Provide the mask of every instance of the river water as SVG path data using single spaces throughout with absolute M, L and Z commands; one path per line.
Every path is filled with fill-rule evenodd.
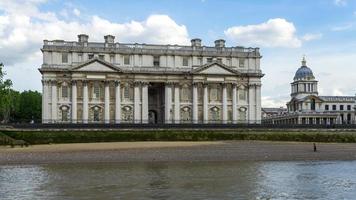
M 67 164 L 0 166 L 0 200 L 7 200 L 14 199 L 29 200 L 47 199 L 52 200 L 73 199 L 77 200 L 86 199 L 209 199 L 335 199 L 356 199 L 356 161 L 319 161 L 317 162 L 206 162 L 130 163 L 77 164 Z

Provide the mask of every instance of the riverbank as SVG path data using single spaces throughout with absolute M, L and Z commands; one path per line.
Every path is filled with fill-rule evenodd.
M 193 162 L 216 161 L 303 161 L 326 160 L 356 160 L 356 145 L 348 143 L 317 143 L 317 152 L 313 152 L 313 143 L 305 142 L 282 142 L 260 141 L 212 141 L 208 142 L 125 142 L 103 143 L 60 144 L 44 145 L 34 145 L 27 148 L 18 148 L 0 147 L 0 164 L 29 164 L 70 163 L 97 163 L 120 162 Z

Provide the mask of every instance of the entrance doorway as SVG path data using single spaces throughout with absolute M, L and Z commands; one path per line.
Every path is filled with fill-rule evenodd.
M 149 114 L 148 119 L 149 117 L 149 123 L 155 123 L 155 124 L 164 122 L 164 109 L 165 105 L 164 96 L 164 83 L 150 83 L 148 89 L 148 106 Z

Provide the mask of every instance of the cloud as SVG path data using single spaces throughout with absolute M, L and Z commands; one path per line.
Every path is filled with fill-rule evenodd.
M 353 24 L 351 23 L 346 24 L 341 26 L 336 26 L 331 28 L 332 31 L 343 31 L 351 29 L 353 26 Z
M 266 22 L 260 24 L 243 26 L 237 26 L 231 27 L 224 31 L 225 35 L 234 42 L 240 44 L 255 45 L 263 47 L 279 47 L 296 48 L 301 46 L 302 44 L 301 40 L 296 36 L 296 29 L 293 23 L 289 22 L 285 19 L 281 18 L 273 18 L 275 19 L 270 19 Z
M 90 16 L 87 21 L 82 21 L 78 18 L 69 18 L 69 20 L 60 19 L 57 13 L 49 12 L 42 12 L 37 8 L 46 0 L 0 1 L 0 49 L 1 61 L 8 65 L 24 62 L 40 51 L 44 39 L 54 40 L 52 39 L 75 40 L 78 34 L 83 33 L 88 33 L 90 41 L 103 41 L 103 36 L 107 34 L 116 35 L 117 41 L 124 42 L 152 43 L 165 44 L 189 44 L 189 38 L 187 28 L 183 25 L 177 24 L 173 19 L 166 15 L 149 15 L 146 20 L 140 21 L 133 20 L 125 23 L 118 23 L 109 21 L 98 16 Z M 78 16 L 81 12 L 77 9 L 73 9 L 73 14 Z M 41 62 L 40 56 L 37 61 Z
M 338 6 L 346 6 L 347 4 L 347 0 L 334 0 L 334 4 Z
M 263 96 L 261 99 L 261 101 L 262 107 L 269 108 L 275 108 L 286 107 L 286 104 L 288 100 L 287 98 L 282 98 L 281 96 L 275 97 L 267 96 Z
M 309 41 L 321 39 L 323 35 L 320 33 L 313 34 L 309 33 L 306 34 L 301 38 L 305 41 Z

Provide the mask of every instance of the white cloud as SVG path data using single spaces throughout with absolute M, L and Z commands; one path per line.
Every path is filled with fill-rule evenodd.
M 73 14 L 76 16 L 80 16 L 81 13 L 80 10 L 79 10 L 75 8 L 74 10 L 73 8 Z
M 283 98 L 282 98 L 279 96 L 278 98 L 269 96 L 263 96 L 261 99 L 262 107 L 271 108 L 275 108 L 286 107 L 287 99 Z
M 56 13 L 47 12 L 47 13 L 39 11 L 38 7 L 45 0 L 32 0 L 28 1 L 0 1 L 0 12 L 4 11 L 2 15 L 0 13 L 0 49 L 1 61 L 8 65 L 12 65 L 30 58 L 35 52 L 39 52 L 44 39 L 53 39 L 76 40 L 76 34 L 85 33 L 89 34 L 89 40 L 94 41 L 103 41 L 103 36 L 107 34 L 116 35 L 117 41 L 124 42 L 134 42 L 166 44 L 189 44 L 188 32 L 185 26 L 177 24 L 173 19 L 166 15 L 152 15 L 143 21 L 132 21 L 124 23 L 115 23 L 97 16 L 91 16 L 88 20 L 84 22 L 79 19 L 75 18 L 68 20 L 62 20 L 58 18 Z M 75 9 L 72 11 L 76 15 L 80 15 L 80 11 Z
M 346 24 L 341 26 L 336 26 L 331 28 L 332 31 L 343 31 L 351 29 L 353 26 L 353 24 L 351 23 Z
M 334 4 L 338 6 L 346 6 L 347 4 L 347 0 L 334 0 Z
M 296 48 L 301 46 L 302 44 L 301 40 L 296 36 L 296 29 L 293 23 L 287 21 L 287 20 L 280 18 L 276 18 L 274 19 L 270 19 L 266 22 L 257 25 L 237 26 L 231 27 L 224 31 L 225 35 L 233 41 L 239 44 L 255 45 L 263 47 L 281 47 Z
M 305 34 L 302 38 L 304 41 L 308 41 L 321 39 L 322 38 L 322 34 L 321 33 L 311 34 L 313 33 L 309 33 Z

